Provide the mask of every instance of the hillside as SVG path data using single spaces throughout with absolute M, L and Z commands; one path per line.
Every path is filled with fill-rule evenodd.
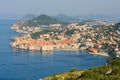
M 44 14 L 39 16 L 38 17 L 31 20 L 28 20 L 27 23 L 28 26 L 34 26 L 43 25 L 56 24 L 67 24 L 63 22 L 53 18 L 47 15 Z
M 86 70 L 78 70 L 74 69 L 69 72 L 62 73 L 60 74 L 56 74 L 46 78 L 43 79 L 46 80 L 120 80 L 120 59 L 113 59 L 109 58 L 108 62 L 107 60 L 107 65 L 102 66 L 93 68 Z

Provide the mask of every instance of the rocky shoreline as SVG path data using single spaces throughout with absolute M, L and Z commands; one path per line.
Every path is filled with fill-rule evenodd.
M 53 51 L 55 49 L 63 49 L 72 50 L 79 49 L 80 44 L 79 43 L 75 43 L 71 41 L 73 40 L 67 40 L 69 39 L 64 40 L 52 41 L 46 41 L 42 39 L 35 40 L 25 36 L 18 36 L 20 37 L 15 37 L 11 43 L 10 44 L 11 47 L 14 48 L 21 49 L 32 50 L 47 51 Z
M 44 45 L 44 44 L 40 46 L 31 46 L 25 45 L 21 45 L 17 42 L 13 42 L 9 44 L 11 45 L 10 46 L 13 48 L 17 49 L 21 49 L 33 51 L 39 51 L 44 52 L 48 51 L 46 52 L 57 50 L 61 50 L 65 51 L 63 50 L 68 51 L 80 51 L 87 52 L 87 53 L 95 55 L 108 56 L 107 52 L 96 52 L 98 53 L 90 51 L 89 51 L 85 49 L 81 49 L 79 48 L 80 44 L 74 45 L 76 44 L 65 44 L 59 45 L 53 44 L 55 45 L 51 44 L 53 45 Z M 15 41 L 15 40 L 14 39 L 14 41 Z

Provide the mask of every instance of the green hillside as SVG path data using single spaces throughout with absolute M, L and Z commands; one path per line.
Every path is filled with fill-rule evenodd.
M 103 66 L 93 68 L 86 70 L 78 70 L 74 69 L 69 72 L 62 73 L 60 74 L 56 74 L 46 78 L 43 80 L 120 80 L 120 59 L 113 59 L 110 58 L 107 60 L 107 64 Z
M 28 20 L 27 23 L 28 26 L 36 26 L 43 25 L 56 24 L 66 24 L 66 23 L 53 18 L 47 15 L 44 14 L 39 16 L 38 17 L 31 20 Z

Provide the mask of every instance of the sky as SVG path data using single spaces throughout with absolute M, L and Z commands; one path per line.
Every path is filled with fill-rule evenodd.
M 19 18 L 27 14 L 34 14 L 38 15 L 43 14 L 54 15 L 63 14 L 71 16 L 80 15 L 119 15 L 120 13 L 120 9 L 119 11 L 120 5 L 120 0 L 0 0 L 0 19 L 8 19 L 6 18 L 10 19 Z

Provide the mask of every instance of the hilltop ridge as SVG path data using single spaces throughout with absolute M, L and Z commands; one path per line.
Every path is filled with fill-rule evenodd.
M 18 22 L 19 26 L 22 26 L 20 27 L 25 26 L 29 26 L 29 27 L 33 26 L 37 27 L 36 26 L 44 25 L 57 24 L 67 24 L 65 22 L 58 20 L 52 17 L 45 14 L 43 14 L 37 17 L 34 17 L 30 19 L 26 20 L 23 20 Z M 21 24 L 19 24 L 20 22 Z M 23 23 L 21 23 L 21 22 L 22 22 Z
M 43 25 L 56 24 L 64 24 L 66 22 L 63 22 L 54 18 L 51 17 L 45 14 L 43 14 L 41 15 L 36 18 L 35 18 L 29 22 L 28 20 L 28 24 L 30 24 L 34 26 L 39 25 Z

